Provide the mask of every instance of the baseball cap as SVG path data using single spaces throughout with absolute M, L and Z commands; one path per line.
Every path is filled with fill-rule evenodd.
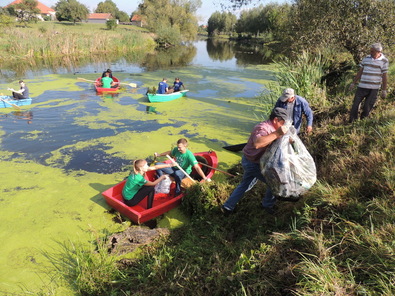
M 288 117 L 288 115 L 286 109 L 279 107 L 277 107 L 272 110 L 272 114 L 271 117 L 276 117 L 280 120 L 282 120 L 286 121 Z
M 290 88 L 286 88 L 283 92 L 281 98 L 280 96 L 280 100 L 283 102 L 286 102 L 287 100 L 295 95 L 295 93 L 294 89 Z

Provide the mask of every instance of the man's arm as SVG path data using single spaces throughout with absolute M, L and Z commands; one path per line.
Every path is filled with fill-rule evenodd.
M 287 132 L 288 128 L 284 125 L 280 127 L 275 131 L 265 136 L 257 137 L 255 141 L 254 142 L 254 148 L 257 149 L 265 147 L 269 145 L 274 141 L 279 138 Z
M 312 127 L 313 123 L 313 113 L 309 104 L 306 99 L 305 101 L 302 101 L 303 113 L 305 114 L 307 121 L 307 126 L 306 130 L 309 134 L 313 129 Z
M 193 166 L 197 172 L 202 178 L 204 180 L 210 181 L 207 179 L 209 178 L 207 178 L 199 165 L 200 164 L 196 164 Z
M 383 73 L 382 76 L 382 81 L 381 92 L 381 96 L 382 98 L 386 98 L 387 96 L 387 89 L 388 75 L 387 73 Z
M 358 83 L 358 82 L 360 79 L 362 75 L 363 71 L 363 67 L 361 67 L 359 71 L 357 73 L 353 80 L 353 81 L 350 86 L 350 90 L 354 88 L 355 84 Z

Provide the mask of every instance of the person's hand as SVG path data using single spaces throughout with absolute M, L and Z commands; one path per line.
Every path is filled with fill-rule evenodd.
M 349 87 L 349 91 L 352 91 L 355 87 L 355 83 L 351 83 Z
M 207 182 L 211 182 L 211 179 L 209 178 L 204 178 L 204 181 Z
M 12 91 L 14 92 L 16 91 L 12 88 L 7 88 L 8 91 Z
M 309 135 L 311 133 L 313 129 L 312 126 L 308 126 L 306 129 L 306 131 Z
M 383 98 L 383 99 L 387 97 L 387 90 L 382 90 L 381 93 L 381 98 Z
M 154 154 L 155 159 L 156 158 L 158 157 L 158 153 L 156 151 Z
M 289 128 L 285 125 L 284 125 L 280 127 L 276 130 L 277 135 L 280 136 L 281 136 L 287 133 L 288 129 Z

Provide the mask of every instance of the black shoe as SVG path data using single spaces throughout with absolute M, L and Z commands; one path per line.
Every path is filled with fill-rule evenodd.
M 221 206 L 221 212 L 225 215 L 223 216 L 227 217 L 233 213 L 233 211 L 228 209 L 223 206 Z

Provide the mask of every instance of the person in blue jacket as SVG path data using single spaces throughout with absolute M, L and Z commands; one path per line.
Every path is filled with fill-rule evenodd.
M 160 94 L 165 94 L 167 93 L 169 89 L 169 85 L 167 84 L 167 80 L 166 78 L 162 78 L 164 79 L 159 83 L 158 88 L 158 89 L 157 93 Z
M 312 124 L 313 126 L 313 113 L 306 99 L 300 96 L 296 95 L 294 89 L 290 88 L 286 88 L 275 104 L 275 108 L 278 107 L 283 108 L 287 110 L 288 118 L 296 129 L 299 134 L 302 121 L 303 113 L 306 117 L 307 123 L 306 132 L 311 133 L 313 129 Z

